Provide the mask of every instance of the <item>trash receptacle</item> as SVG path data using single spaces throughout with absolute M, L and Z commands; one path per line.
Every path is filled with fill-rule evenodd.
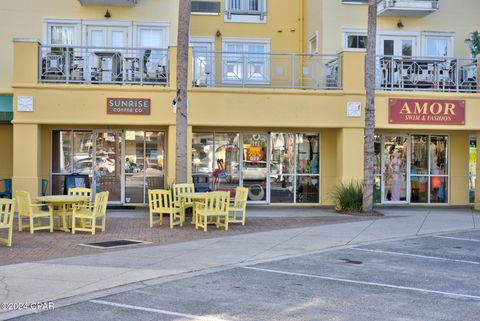
M 195 192 L 209 192 L 210 190 L 210 175 L 207 173 L 195 173 L 197 174 L 192 174 Z

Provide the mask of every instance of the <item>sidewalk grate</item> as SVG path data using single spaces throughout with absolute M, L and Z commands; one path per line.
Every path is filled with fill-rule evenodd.
M 122 239 L 120 240 L 114 240 L 110 241 L 98 242 L 79 244 L 79 245 L 89 247 L 104 249 L 131 246 L 141 244 L 148 244 L 152 242 L 141 241 L 137 240 Z

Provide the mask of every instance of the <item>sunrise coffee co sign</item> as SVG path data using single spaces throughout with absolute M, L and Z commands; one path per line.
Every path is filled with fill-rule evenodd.
M 406 99 L 396 98 L 394 99 L 389 99 L 389 123 L 394 124 L 432 124 L 455 125 L 465 125 L 465 100 L 440 100 L 418 99 Z
M 107 114 L 140 115 L 150 115 L 151 111 L 151 100 L 143 98 L 107 98 Z

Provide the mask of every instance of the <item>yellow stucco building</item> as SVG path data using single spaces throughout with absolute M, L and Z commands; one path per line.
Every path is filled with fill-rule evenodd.
M 192 0 L 189 105 L 189 175 L 209 189 L 231 190 L 240 185 L 250 187 L 249 203 L 280 204 L 331 205 L 330 191 L 337 182 L 361 179 L 363 175 L 364 77 L 367 13 L 366 1 L 316 0 Z M 0 178 L 13 178 L 13 190 L 27 190 L 35 195 L 64 193 L 69 186 L 88 183 L 96 191 L 109 190 L 111 203 L 130 205 L 145 204 L 147 189 L 168 187 L 175 179 L 175 132 L 176 44 L 178 1 L 166 0 L 4 0 L 0 5 L 0 40 L 3 48 L 0 60 L 0 156 Z M 405 1 L 380 1 L 378 11 L 376 92 L 375 202 L 385 204 L 432 204 L 467 205 L 475 201 L 477 138 L 480 131 L 480 100 L 477 62 L 465 41 L 477 27 L 475 14 L 480 8 L 478 1 Z

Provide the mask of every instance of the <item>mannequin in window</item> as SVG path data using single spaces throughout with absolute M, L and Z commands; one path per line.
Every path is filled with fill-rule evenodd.
M 391 165 L 392 171 L 392 185 L 391 194 L 392 192 L 391 200 L 394 201 L 400 201 L 401 192 L 402 180 L 401 168 L 402 164 L 402 160 L 399 159 L 399 154 L 398 152 L 394 152 L 394 157 L 390 165 Z

